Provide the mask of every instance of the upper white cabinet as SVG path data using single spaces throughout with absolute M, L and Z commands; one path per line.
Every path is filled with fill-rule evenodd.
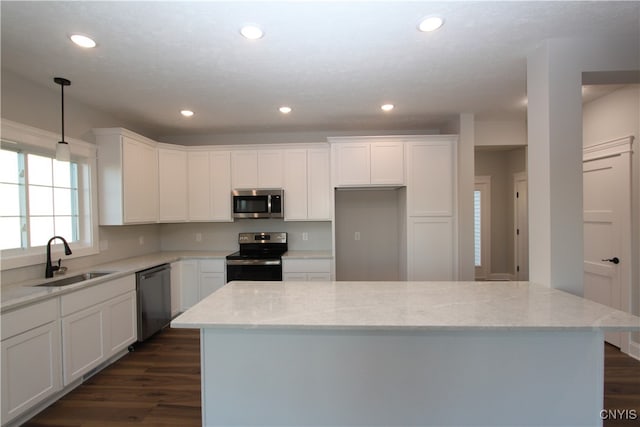
M 329 220 L 331 216 L 331 198 L 329 152 L 328 147 L 313 149 L 300 149 L 286 150 L 284 156 L 285 220 Z
M 371 142 L 373 138 L 359 137 L 357 138 L 328 138 L 332 145 L 334 160 L 334 183 L 336 187 L 361 186 L 379 186 L 404 185 L 404 144 L 402 140 L 384 139 L 377 137 Z
M 160 222 L 181 222 L 188 220 L 188 200 L 187 153 L 184 149 L 176 148 L 166 148 L 164 146 L 158 149 L 159 202 L 159 218 Z
M 99 202 L 100 225 L 116 225 L 158 222 L 158 151 L 154 142 L 134 133 L 121 128 L 108 128 L 106 129 L 94 129 L 98 146 Z
M 456 136 L 431 136 L 423 141 L 415 141 L 408 144 L 407 166 L 408 216 L 453 216 L 456 193 Z
M 231 152 L 232 188 L 283 188 L 283 155 L 282 150 L 274 149 L 267 150 L 239 150 Z
M 188 153 L 188 217 L 190 221 L 232 221 L 231 212 L 231 159 L 229 151 L 193 151 Z

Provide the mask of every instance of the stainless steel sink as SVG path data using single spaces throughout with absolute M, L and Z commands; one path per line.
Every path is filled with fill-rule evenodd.
M 65 286 L 104 276 L 113 273 L 111 272 L 88 272 L 83 274 L 68 277 L 60 278 L 60 279 L 44 283 L 35 286 L 57 287 L 61 286 Z

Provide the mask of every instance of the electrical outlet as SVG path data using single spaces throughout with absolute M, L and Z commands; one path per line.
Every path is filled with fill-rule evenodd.
M 302 235 L 302 239 L 303 241 L 307 241 L 308 239 L 308 232 L 303 232 Z
M 360 232 L 356 231 L 354 235 L 354 240 L 359 241 L 360 241 Z
M 202 233 L 195 233 L 195 241 L 197 242 L 201 242 L 202 240 Z
M 139 236 L 139 245 L 144 245 L 144 236 Z

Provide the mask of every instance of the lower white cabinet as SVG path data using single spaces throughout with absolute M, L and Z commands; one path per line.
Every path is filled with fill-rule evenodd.
M 456 280 L 457 276 L 456 251 L 455 243 L 457 239 L 454 230 L 453 217 L 411 217 L 408 223 L 408 281 L 445 281 Z
M 128 276 L 62 296 L 61 300 L 63 361 L 63 377 L 65 386 L 69 384 L 135 342 L 137 338 L 135 276 Z
M 181 273 L 180 282 L 180 298 L 181 310 L 185 311 L 207 296 L 214 292 L 226 283 L 225 265 L 225 259 L 192 259 L 179 261 Z
M 3 425 L 62 389 L 61 349 L 60 340 L 60 324 L 58 318 L 59 298 L 55 298 L 2 314 L 1 371 L 1 385 L 2 403 L 1 416 Z
M 283 261 L 283 281 L 331 281 L 331 259 L 285 259 Z

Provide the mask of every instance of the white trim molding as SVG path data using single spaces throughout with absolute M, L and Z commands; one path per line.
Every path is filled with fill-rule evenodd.
M 588 146 L 583 148 L 583 162 L 609 157 L 616 156 L 625 153 L 632 152 L 632 145 L 634 138 L 632 135 Z

